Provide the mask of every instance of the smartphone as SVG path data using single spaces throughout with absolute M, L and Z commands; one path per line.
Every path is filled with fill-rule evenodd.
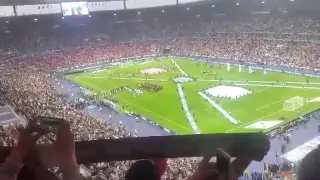
M 62 121 L 64 121 L 63 119 L 51 117 L 45 117 L 42 116 L 38 117 L 38 118 L 40 122 L 40 126 L 45 130 L 49 132 L 57 132 L 58 129 Z
M 217 160 L 216 160 L 218 172 L 220 173 L 218 174 L 223 176 L 223 178 L 221 179 L 228 180 L 229 178 L 230 166 L 231 160 L 231 156 L 227 153 L 221 149 L 219 147 L 217 150 L 217 154 L 216 156 Z

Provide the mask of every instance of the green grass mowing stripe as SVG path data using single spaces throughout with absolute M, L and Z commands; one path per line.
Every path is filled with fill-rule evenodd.
M 177 126 L 185 131 L 187 131 L 191 134 L 193 134 L 193 130 L 190 129 L 186 127 L 182 126 L 179 124 L 178 124 L 175 122 L 167 118 L 155 113 L 155 112 L 149 110 L 144 107 L 141 106 L 137 104 L 127 100 L 124 100 L 125 102 L 135 106 L 147 112 L 155 115 L 156 116 L 157 116 L 163 120 L 168 121 L 170 123 L 175 124 L 173 125 Z
M 146 107 L 150 111 L 165 117 L 173 121 L 181 126 L 188 127 L 188 129 L 192 129 L 191 128 L 187 120 L 181 107 L 181 103 L 175 90 L 173 90 L 171 85 L 164 86 L 164 90 L 158 93 L 146 93 L 142 96 L 136 97 L 138 98 L 126 97 L 122 96 L 122 94 L 119 94 L 119 100 L 129 100 L 142 107 Z M 148 118 L 153 120 L 166 127 L 181 134 L 190 134 L 190 132 L 183 130 L 175 125 L 166 121 L 162 121 L 164 120 L 157 117 L 151 115 L 153 114 L 144 114 L 135 107 L 129 107 L 134 111 L 141 113 Z
M 284 103 L 282 102 L 286 99 L 281 99 L 283 100 L 278 100 L 268 104 L 262 106 L 256 109 L 256 110 L 265 112 L 267 112 L 262 109 L 267 109 L 267 107 L 272 106 L 279 103 Z
M 281 119 L 279 118 L 283 116 L 287 117 L 287 120 L 283 122 L 285 122 L 290 121 L 296 118 L 298 114 L 297 115 L 297 111 L 291 112 L 286 112 L 282 110 L 282 101 L 278 101 L 278 103 L 275 103 L 274 106 L 270 106 L 267 108 L 264 109 L 268 109 L 266 113 L 268 113 L 267 115 L 257 118 L 257 120 L 246 123 L 245 125 L 248 125 L 261 120 L 276 120 Z M 284 98 L 282 99 L 287 99 L 292 97 L 296 95 L 301 95 L 296 91 L 292 91 L 294 92 L 286 92 L 290 94 L 288 95 L 283 95 Z M 309 105 L 307 105 L 303 107 L 299 109 L 298 110 L 305 113 L 309 112 L 314 108 L 310 108 Z M 232 129 L 232 131 L 229 130 L 228 132 L 231 132 L 240 128 L 242 127 L 237 127 L 239 128 Z M 277 94 L 281 94 L 283 93 L 279 93 Z M 310 93 L 309 91 L 308 93 Z M 273 94 L 275 94 L 274 92 Z
M 239 99 L 233 103 L 229 103 L 224 105 L 225 109 L 228 109 L 231 113 L 232 111 L 233 116 L 245 124 L 249 124 L 253 122 L 262 117 L 269 117 L 270 112 L 275 112 L 282 108 L 282 104 L 275 106 L 271 106 L 269 110 L 261 112 L 263 111 L 256 110 L 260 107 L 264 106 L 264 105 L 273 103 L 275 99 L 283 99 L 291 97 L 291 95 L 288 95 L 280 93 L 274 93 L 278 91 L 274 89 L 268 89 L 263 92 L 265 93 L 254 94 L 244 97 L 243 97 Z M 280 118 L 282 116 L 280 116 L 274 119 L 268 119 L 271 120 L 276 120 Z
M 186 126 L 187 122 L 183 122 L 185 118 L 183 112 L 182 113 L 172 113 L 175 108 L 170 108 L 171 112 L 167 111 L 165 113 L 160 109 L 167 110 L 164 108 L 157 107 L 157 103 L 158 101 L 161 105 L 165 105 L 165 103 L 173 104 L 179 108 L 181 106 L 180 101 L 175 99 L 171 97 L 167 98 L 172 101 L 166 102 L 162 97 L 164 94 L 159 93 L 145 92 L 145 96 L 133 98 L 132 95 L 127 96 L 123 95 L 126 93 L 117 93 L 116 96 L 122 104 L 126 104 L 124 102 L 130 102 L 132 110 L 137 111 L 143 115 L 146 115 L 147 118 L 152 119 L 163 125 L 169 129 L 173 130 L 179 133 L 186 134 L 190 134 L 190 128 L 185 128 L 189 126 Z M 136 82 L 128 80 L 123 80 L 119 81 L 119 80 L 113 81 L 115 80 L 87 79 L 83 79 L 79 82 L 84 86 L 89 87 L 99 92 L 101 91 L 108 92 L 112 89 L 116 88 L 122 85 L 128 85 L 132 87 L 136 88 L 137 84 Z M 146 109 L 142 109 L 143 106 L 145 107 L 149 107 L 147 112 L 153 112 L 155 113 L 149 114 L 151 113 L 146 113 Z M 176 93 L 173 89 L 169 87 L 169 92 Z M 172 116 L 164 116 L 164 114 L 170 115 Z M 177 110 L 176 108 L 177 112 L 181 111 L 178 108 Z M 169 121 L 175 123 L 168 123 L 168 118 Z M 177 122 L 175 122 L 169 119 L 173 119 Z M 131 102 L 137 101 L 137 103 L 133 103 Z M 178 102 L 174 104 L 173 101 Z M 137 105 L 139 104 L 145 104 L 145 105 Z M 173 82 L 172 85 L 176 85 Z M 165 86 L 166 89 L 169 86 Z M 158 116 L 162 113 L 163 115 Z M 153 101 L 154 103 L 149 103 Z M 162 118 L 165 117 L 165 120 Z M 173 95 L 168 95 L 171 96 Z
M 196 89 L 200 87 L 195 82 L 193 83 L 184 84 L 184 90 L 190 110 L 194 113 L 197 120 L 197 123 L 202 133 L 223 132 L 224 132 L 224 130 L 229 128 L 229 126 L 233 126 L 234 125 L 228 121 L 219 111 L 212 107 L 212 105 L 202 98 L 196 91 Z M 202 87 L 210 86 L 210 83 L 202 83 Z
M 256 109 L 266 104 L 271 103 L 275 100 L 271 98 L 266 99 L 263 97 L 268 96 L 272 97 L 272 93 L 273 93 L 272 89 L 264 89 L 266 90 L 262 92 L 264 93 L 254 93 L 240 98 L 235 100 L 228 100 L 229 102 L 228 103 L 224 103 L 222 104 L 223 108 L 229 112 L 231 112 L 234 117 L 243 123 L 251 122 L 259 117 L 266 115 L 266 113 L 256 111 Z
M 281 111 L 281 114 L 283 110 L 281 109 L 278 110 L 273 112 L 263 111 L 261 112 L 266 113 L 267 113 L 267 115 L 260 117 L 256 120 L 248 122 L 238 127 L 231 129 L 225 132 L 228 133 L 229 133 L 241 128 L 242 128 L 249 125 L 262 120 L 271 120 L 269 119 L 265 119 L 265 118 L 273 116 L 276 114 L 280 113 Z M 262 106 L 262 109 L 269 107 L 272 105 L 279 104 L 279 103 L 282 104 L 282 100 L 280 101 L 274 101 L 274 102 L 264 106 Z M 259 108 L 256 110 L 261 111 Z M 272 109 L 274 109 L 273 107 Z
M 267 90 L 272 88 L 274 87 L 261 87 L 255 88 L 257 87 L 252 87 L 248 90 L 254 91 L 254 95 L 258 95 L 258 94 L 262 93 Z M 224 98 L 218 98 L 220 102 L 221 105 L 224 106 L 228 105 L 229 104 L 235 102 L 233 101 L 238 101 L 239 99 L 232 100 Z M 247 87 L 243 87 L 243 88 L 248 89 Z M 252 96 L 250 95 L 252 94 L 248 95 L 248 96 Z M 244 98 L 246 97 L 242 97 L 240 98 Z
M 248 126 L 249 124 L 253 124 L 254 123 L 265 119 L 266 118 L 281 112 L 284 110 L 279 110 L 277 111 L 276 111 L 265 116 L 261 117 L 258 119 L 254 121 L 246 123 L 242 125 L 231 129 L 226 131 L 225 133 L 230 133 L 238 129 Z

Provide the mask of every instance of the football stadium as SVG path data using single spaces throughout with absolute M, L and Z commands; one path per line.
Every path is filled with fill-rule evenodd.
M 1 0 L 0 5 L 0 180 L 151 180 L 310 180 L 319 179 L 320 173 L 320 1 L 310 0 L 86 0 Z

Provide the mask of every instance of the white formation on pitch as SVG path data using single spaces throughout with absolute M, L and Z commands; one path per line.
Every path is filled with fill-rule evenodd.
M 180 77 L 173 79 L 174 82 L 179 83 L 185 83 L 193 81 L 191 78 L 185 77 Z
M 159 74 L 167 72 L 167 70 L 160 68 L 151 68 L 147 69 L 144 69 L 139 71 L 140 73 L 148 75 L 152 75 Z
M 229 98 L 234 99 L 239 98 L 243 96 L 245 96 L 252 93 L 252 92 L 246 89 L 241 87 L 225 86 L 219 86 L 211 88 L 210 88 L 205 91 L 205 93 L 212 97 L 216 97 Z

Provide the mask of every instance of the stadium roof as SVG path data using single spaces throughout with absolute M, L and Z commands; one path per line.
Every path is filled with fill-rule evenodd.
M 253 13 L 268 12 L 274 14 L 280 13 L 311 12 L 320 12 L 320 1 L 312 0 L 267 0 L 269 1 L 261 0 L 84 0 L 89 3 L 87 4 L 90 15 L 96 12 L 111 12 L 112 14 L 116 11 L 124 10 L 128 11 L 138 11 L 150 8 L 159 8 L 164 9 L 173 7 L 180 8 L 189 9 L 189 12 L 201 14 L 201 12 L 212 12 L 215 14 L 225 14 L 238 16 L 239 13 Z M 55 14 L 62 15 L 62 9 L 59 3 L 68 2 L 79 2 L 79 0 L 6 0 L 2 0 L 0 3 L 0 17 L 22 16 Z
M 0 5 L 25 5 L 30 4 L 28 5 L 39 4 L 55 4 L 65 2 L 78 2 L 82 0 L 22 0 L 2 0 L 0 3 Z M 87 2 L 104 2 L 127 1 L 131 1 L 129 0 L 84 0 Z M 215 0 L 178 0 L 181 3 L 188 3 L 204 1 L 217 1 Z M 136 2 L 141 3 L 141 2 L 148 3 L 149 0 L 136 0 Z M 152 0 L 155 1 L 165 1 L 163 0 Z
M 36 4 L 54 4 L 64 2 L 78 2 L 82 0 L 22 0 L 24 1 L 20 0 L 2 0 L 0 3 L 0 5 L 18 5 L 31 4 L 29 5 Z M 84 0 L 88 2 L 92 2 L 103 1 L 103 0 Z M 104 0 L 106 1 L 113 1 L 111 0 Z M 120 1 L 118 0 L 112 0 L 115 1 Z M 121 1 L 123 0 L 119 0 Z
M 57 0 L 23 0 L 25 1 L 17 0 L 2 0 L 0 3 L 1 6 L 17 5 L 30 4 L 49 4 L 57 2 Z
M 16 114 L 13 110 L 9 105 L 5 105 L 7 106 L 0 106 L 0 125 L 9 124 L 13 123 L 19 120 L 20 119 L 18 115 L 16 115 Z

